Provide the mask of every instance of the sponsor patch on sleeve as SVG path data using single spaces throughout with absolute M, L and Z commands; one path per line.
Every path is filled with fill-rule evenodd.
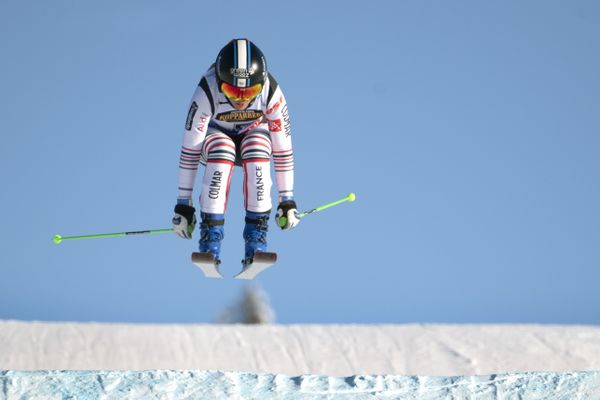
M 195 101 L 191 104 L 186 121 L 185 129 L 187 130 L 191 130 L 194 117 L 198 109 L 198 105 Z
M 276 111 L 280 106 L 283 101 L 283 99 L 284 98 L 280 97 L 277 102 L 267 109 L 266 114 L 271 114 Z
M 282 121 L 281 119 L 277 119 L 273 120 L 268 119 L 268 127 L 270 132 L 280 132 L 282 129 Z

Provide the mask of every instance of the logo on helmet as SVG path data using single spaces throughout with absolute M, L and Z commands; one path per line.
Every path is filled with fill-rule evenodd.
M 231 67 L 230 72 L 234 77 L 239 78 L 249 78 L 255 72 L 255 68 L 245 69 L 247 68 L 232 68 Z

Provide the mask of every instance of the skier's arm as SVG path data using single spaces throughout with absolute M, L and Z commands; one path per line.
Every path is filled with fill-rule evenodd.
M 274 166 L 279 194 L 279 203 L 277 211 L 277 215 L 278 225 L 283 229 L 290 229 L 295 227 L 299 222 L 297 215 L 297 208 L 294 198 L 294 163 L 291 130 L 287 105 L 285 98 L 279 87 L 277 87 L 268 105 L 266 114 L 272 143 Z
M 291 129 L 288 112 L 287 104 L 284 96 L 279 87 L 277 87 L 267 107 L 266 117 L 268 122 L 270 135 L 272 143 L 274 168 L 276 181 L 279 193 L 279 202 L 289 199 L 293 199 L 294 181 L 294 161 L 291 134 Z
M 212 114 L 211 103 L 207 93 L 208 87 L 205 78 L 202 78 L 201 82 L 195 91 L 191 101 L 186 120 L 182 146 L 180 154 L 178 188 L 178 203 L 191 203 L 192 196 L 199 163 L 201 150 Z

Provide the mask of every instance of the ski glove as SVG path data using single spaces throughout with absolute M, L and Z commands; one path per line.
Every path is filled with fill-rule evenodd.
M 284 230 L 291 229 L 295 227 L 300 221 L 298 215 L 297 207 L 294 200 L 285 200 L 280 203 L 278 207 L 276 216 L 279 227 Z
M 188 239 L 192 239 L 192 234 L 195 228 L 196 222 L 195 209 L 193 206 L 182 204 L 177 204 L 174 210 L 175 214 L 172 220 L 173 225 L 173 229 L 176 234 L 182 238 Z

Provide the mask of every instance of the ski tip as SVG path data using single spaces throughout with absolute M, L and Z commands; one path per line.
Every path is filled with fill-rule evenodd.
M 277 260 L 277 253 L 271 252 L 263 252 L 257 251 L 253 257 L 252 262 L 246 263 L 245 260 L 242 260 L 243 268 L 241 272 L 234 276 L 235 279 L 248 280 L 252 280 L 259 274 L 266 269 L 273 266 Z
M 257 251 L 255 254 L 255 260 L 262 261 L 271 262 L 275 263 L 277 260 L 277 256 L 278 256 L 276 252 L 265 252 Z
M 220 261 L 214 259 L 214 256 L 210 253 L 205 253 L 195 252 L 191 254 L 192 263 L 195 264 L 204 273 L 205 277 L 210 278 L 223 278 L 219 270 Z
M 57 234 L 53 237 L 53 241 L 55 244 L 59 244 L 61 243 L 63 239 L 62 236 Z
M 191 254 L 192 263 L 193 262 L 214 262 L 214 257 L 211 253 L 195 252 Z

